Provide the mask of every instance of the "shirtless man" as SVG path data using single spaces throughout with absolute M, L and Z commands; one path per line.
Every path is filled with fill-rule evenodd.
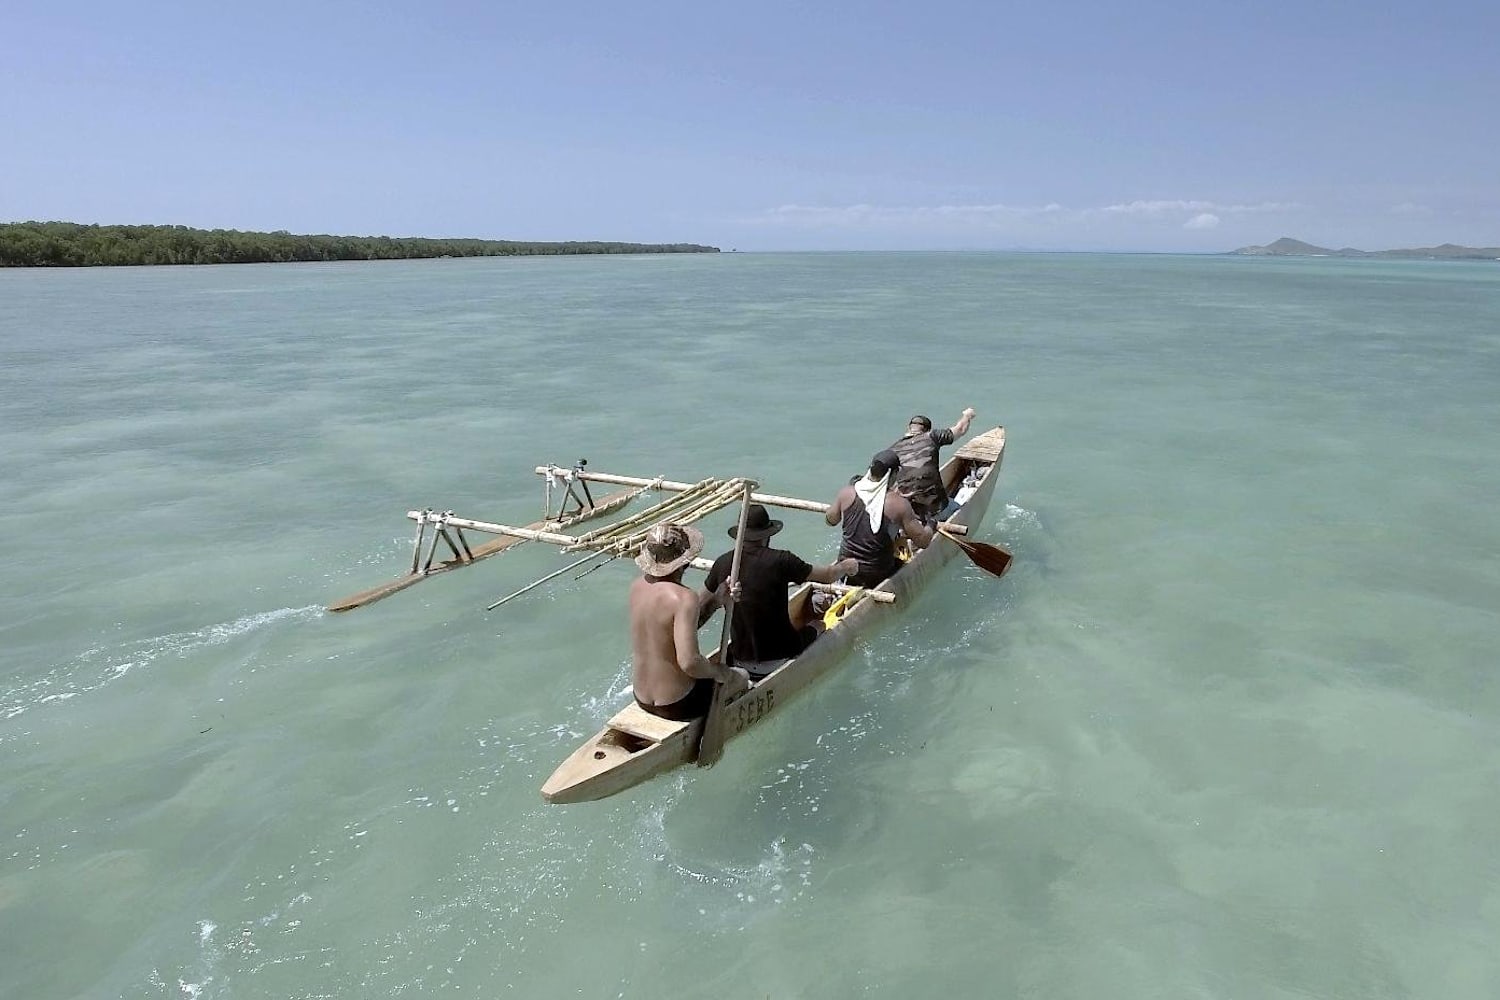
M 680 722 L 705 715 L 713 700 L 716 682 L 727 684 L 730 695 L 748 688 L 747 672 L 709 661 L 700 654 L 697 637 L 699 603 L 697 594 L 682 584 L 683 571 L 703 546 L 703 534 L 692 527 L 663 523 L 652 528 L 635 561 L 644 574 L 632 583 L 629 600 L 633 662 L 633 687 L 636 703 L 650 714 Z
M 846 580 L 851 585 L 869 587 L 877 584 L 895 572 L 900 565 L 895 553 L 895 539 L 902 530 L 917 547 L 926 547 L 932 540 L 933 530 L 922 522 L 910 503 L 895 487 L 896 476 L 901 466 L 900 456 L 888 448 L 873 456 L 868 473 L 843 487 L 825 514 L 826 524 L 841 526 L 842 538 L 839 559 L 852 557 L 859 561 L 861 571 Z

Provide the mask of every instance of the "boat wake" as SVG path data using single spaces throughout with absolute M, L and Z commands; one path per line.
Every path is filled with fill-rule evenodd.
M 251 633 L 289 621 L 312 620 L 325 613 L 319 605 L 297 608 L 283 608 L 247 615 L 232 621 L 212 624 L 195 630 L 153 637 L 114 647 L 95 647 L 46 672 L 0 692 L 0 721 L 13 719 L 34 708 L 67 701 L 98 690 L 137 669 L 144 668 L 165 657 L 186 657 L 203 648 L 221 645 Z
M 709 859 L 685 862 L 674 859 L 682 846 L 668 840 L 665 830 L 660 830 L 660 839 L 653 856 L 681 881 L 680 891 L 690 906 L 696 908 L 700 923 L 707 921 L 724 931 L 740 929 L 757 919 L 774 918 L 779 907 L 801 898 L 811 889 L 817 851 L 810 843 L 790 844 L 785 837 L 777 837 L 760 849 L 759 856 L 742 863 L 725 862 L 721 850 L 713 853 Z

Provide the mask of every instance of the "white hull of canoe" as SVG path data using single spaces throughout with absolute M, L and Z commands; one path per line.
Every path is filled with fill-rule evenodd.
M 632 703 L 559 765 L 541 789 L 545 800 L 559 804 L 594 800 L 609 797 L 695 759 L 704 719 L 676 723 L 649 715 Z M 802 655 L 775 671 L 725 707 L 725 740 L 733 739 L 785 706 L 797 693 L 844 660 L 862 637 L 912 598 L 959 550 L 953 543 L 937 538 L 876 589 L 894 594 L 894 605 L 861 600 L 835 628 L 822 634 Z M 992 448 L 993 464 L 973 496 L 950 521 L 976 528 L 986 513 L 998 480 L 1004 445 L 1004 430 L 998 427 L 970 443 Z M 978 460 L 965 457 L 966 448 L 959 448 L 943 467 L 951 492 L 963 471 Z M 803 586 L 790 599 L 794 609 L 806 600 L 810 587 Z

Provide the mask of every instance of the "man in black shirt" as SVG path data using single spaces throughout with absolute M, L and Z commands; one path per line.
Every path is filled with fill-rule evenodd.
M 959 419 L 952 427 L 933 430 L 930 418 L 919 414 L 911 418 L 905 435 L 889 447 L 900 457 L 901 464 L 896 483 L 898 490 L 908 498 L 914 510 L 924 521 L 930 523 L 938 518 L 949 501 L 941 477 L 939 463 L 939 448 L 951 444 L 968 430 L 975 413 L 974 408 L 965 408 Z
M 788 609 L 788 587 L 809 581 L 827 583 L 858 571 L 858 562 L 850 558 L 815 568 L 791 552 L 771 548 L 767 541 L 784 527 L 781 521 L 771 519 L 764 505 L 751 504 L 747 511 L 739 579 L 740 585 L 731 627 L 730 662 L 747 670 L 756 681 L 785 660 L 797 656 L 816 638 L 817 632 L 811 624 L 799 630 L 792 625 Z M 717 558 L 699 595 L 700 625 L 718 607 L 724 606 L 733 559 L 733 550 Z M 737 537 L 736 525 L 727 531 L 731 538 Z

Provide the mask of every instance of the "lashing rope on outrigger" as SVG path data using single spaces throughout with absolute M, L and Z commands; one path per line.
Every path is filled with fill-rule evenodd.
M 691 487 L 629 517 L 578 536 L 575 542 L 563 548 L 565 552 L 587 549 L 612 552 L 616 556 L 630 554 L 638 549 L 653 526 L 668 521 L 680 524 L 692 523 L 728 506 L 740 499 L 745 484 L 754 482 L 743 477 L 737 477 L 729 480 L 705 479 Z

